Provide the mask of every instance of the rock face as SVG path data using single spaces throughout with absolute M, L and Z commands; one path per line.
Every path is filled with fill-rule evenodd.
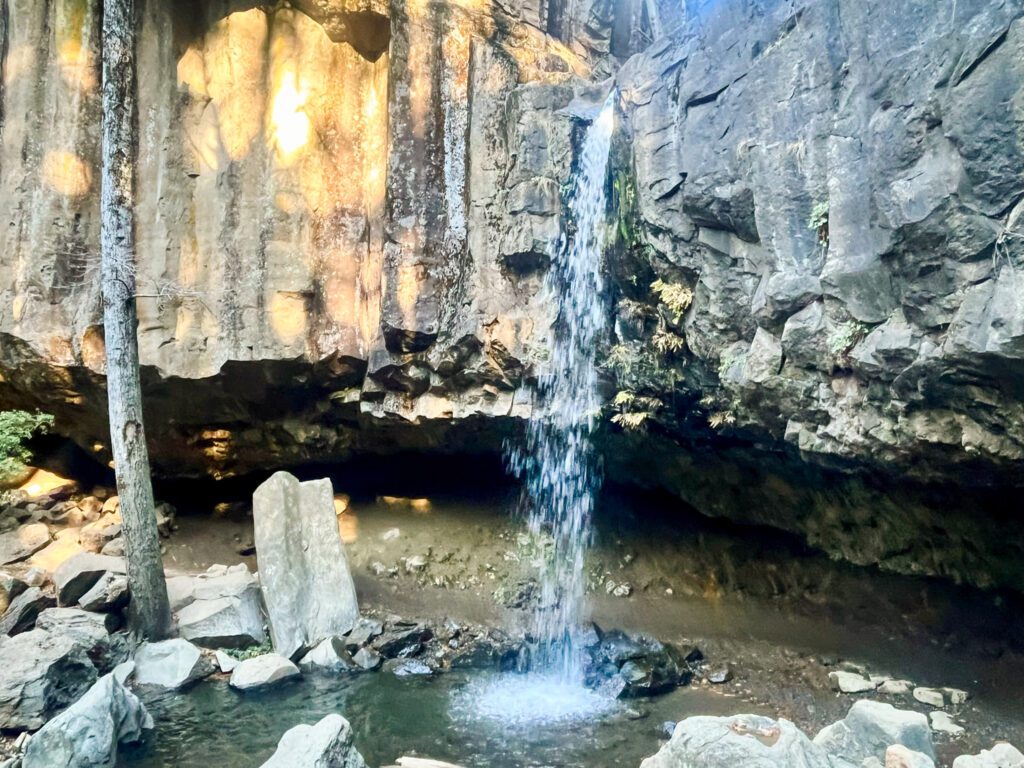
M 253 507 L 256 546 L 261 586 L 268 612 L 271 635 L 276 652 L 288 658 L 292 658 L 324 640 L 346 634 L 353 629 L 359 617 L 358 604 L 333 504 L 333 490 L 329 479 L 301 483 L 292 475 L 280 471 L 262 484 L 254 494 Z
M 108 768 L 114 768 L 118 744 L 138 742 L 142 739 L 144 729 L 153 729 L 153 722 L 141 701 L 124 687 L 112 673 L 95 683 L 81 699 L 48 723 L 30 740 L 22 762 L 23 768 Z
M 365 764 L 360 754 L 353 745 L 353 734 L 350 724 L 341 715 L 331 714 L 314 725 L 299 725 L 289 730 L 283 735 L 273 756 L 263 764 L 262 768 L 363 768 Z
M 396 450 L 495 452 L 530 410 L 537 361 L 544 358 L 554 310 L 537 290 L 566 217 L 561 191 L 572 166 L 581 102 L 597 98 L 592 84 L 614 74 L 622 102 L 613 172 L 618 221 L 607 258 L 616 329 L 606 359 L 609 385 L 654 403 L 647 435 L 626 435 L 609 426 L 603 441 L 610 475 L 672 492 L 703 513 L 787 529 L 836 557 L 893 570 L 1024 590 L 1023 531 L 1002 518 L 1018 498 L 1024 455 L 1024 277 L 1018 263 L 1024 253 L 1024 142 L 1018 129 L 1024 76 L 1024 9 L 1017 3 L 845 0 L 669 2 L 528 0 L 506 3 L 304 0 L 284 9 L 152 0 L 140 19 L 139 332 L 154 465 L 163 475 L 225 475 Z M 57 414 L 57 428 L 105 461 L 98 289 L 98 0 L 84 0 L 71 21 L 52 4 L 13 3 L 5 20 L 5 71 L 19 74 L 2 93 L 0 280 L 0 406 L 40 407 Z

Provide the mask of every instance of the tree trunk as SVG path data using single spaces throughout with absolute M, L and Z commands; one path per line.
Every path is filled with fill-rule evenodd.
M 134 0 L 105 0 L 103 16 L 101 252 L 108 401 L 110 431 L 125 542 L 132 624 L 148 640 L 165 638 L 170 630 L 170 613 L 161 556 L 143 422 L 137 334 L 134 244 L 134 205 L 135 37 Z

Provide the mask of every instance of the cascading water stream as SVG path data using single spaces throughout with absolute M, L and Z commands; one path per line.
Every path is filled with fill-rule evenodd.
M 532 634 L 537 643 L 533 667 L 558 677 L 565 683 L 583 685 L 583 661 L 577 638 L 582 621 L 585 585 L 584 558 L 591 541 L 591 517 L 601 474 L 590 438 L 601 403 L 597 390 L 596 347 L 608 323 L 600 271 L 607 209 L 606 176 L 614 119 L 614 91 L 586 133 L 569 204 L 576 232 L 559 244 L 544 284 L 545 298 L 559 309 L 550 344 L 550 356 L 539 376 L 538 402 L 528 424 L 525 444 L 508 451 L 512 471 L 525 479 L 529 527 L 536 541 L 550 537 L 550 547 L 544 554 L 540 577 L 540 603 L 533 616 Z
M 525 502 L 532 540 L 541 543 L 540 601 L 533 615 L 531 633 L 535 641 L 529 674 L 507 676 L 481 690 L 469 691 L 472 710 L 477 714 L 502 720 L 506 724 L 562 721 L 593 717 L 614 706 L 611 701 L 584 686 L 584 656 L 579 640 L 584 615 L 585 557 L 592 539 L 591 520 L 601 471 L 590 438 L 601 403 L 597 389 L 596 349 L 608 322 L 600 271 L 607 209 L 606 178 L 614 120 L 615 96 L 614 90 L 587 131 L 568 203 L 575 228 L 553 248 L 552 264 L 544 283 L 544 297 L 558 309 L 550 346 L 550 356 L 539 376 L 538 396 L 524 444 L 508 449 L 511 469 L 525 480 Z

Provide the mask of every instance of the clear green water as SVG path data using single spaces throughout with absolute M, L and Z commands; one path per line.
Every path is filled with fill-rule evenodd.
M 736 706 L 735 700 L 696 689 L 679 689 L 656 699 L 626 702 L 603 720 L 574 723 L 511 725 L 504 721 L 478 716 L 467 703 L 467 687 L 485 685 L 496 673 L 480 671 L 455 671 L 427 679 L 402 679 L 385 672 L 355 676 L 313 677 L 262 693 L 239 694 L 222 681 L 205 682 L 183 694 L 141 692 L 157 726 L 146 743 L 122 752 L 118 765 L 122 768 L 256 768 L 272 754 L 281 735 L 293 725 L 312 722 L 337 711 L 352 723 L 357 746 L 370 766 L 386 766 L 402 755 L 416 755 L 482 768 L 522 768 L 526 766 L 553 766 L 599 768 L 606 766 L 638 766 L 643 758 L 657 751 L 662 742 L 661 723 L 696 714 L 729 714 Z

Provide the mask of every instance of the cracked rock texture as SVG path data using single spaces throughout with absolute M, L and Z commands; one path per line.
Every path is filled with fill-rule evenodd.
M 1024 466 L 1024 7 L 1016 0 L 759 0 L 582 0 L 310 0 L 278 5 L 235 1 L 140 2 L 138 196 L 139 335 L 152 457 L 161 475 L 219 476 L 396 451 L 495 452 L 532 408 L 532 385 L 555 314 L 540 290 L 552 247 L 569 220 L 563 199 L 587 112 L 613 75 L 621 97 L 611 184 L 618 211 L 606 266 L 616 308 L 605 382 L 654 403 L 642 434 L 607 426 L 601 438 L 611 476 L 670 491 L 707 514 L 790 530 L 814 546 L 852 562 L 1024 590 L 1024 534 L 1015 515 Z M 98 272 L 99 0 L 8 0 L 3 4 L 0 130 L 0 407 L 38 407 L 56 414 L 58 429 L 107 462 Z M 672 310 L 655 280 L 694 293 L 686 312 Z

